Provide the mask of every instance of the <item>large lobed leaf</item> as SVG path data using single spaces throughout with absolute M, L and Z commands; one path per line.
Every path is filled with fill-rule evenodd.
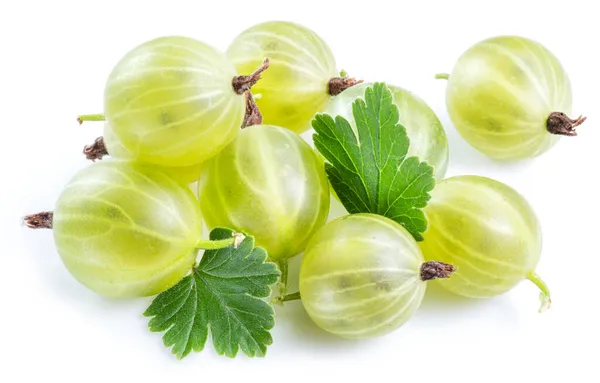
M 432 167 L 415 157 L 407 157 L 410 142 L 405 129 L 399 122 L 398 108 L 394 105 L 392 95 L 384 83 L 376 83 L 365 90 L 364 100 L 358 97 L 353 104 L 353 115 L 356 125 L 355 132 L 348 121 L 339 115 L 335 119 L 327 114 L 317 114 L 312 123 L 315 133 L 314 138 L 315 146 L 327 160 L 326 169 L 331 185 L 342 203 L 349 213 L 371 213 L 383 215 L 401 224 L 420 242 L 423 238 L 421 234 L 427 229 L 427 221 L 422 209 L 426 206 L 430 198 L 429 192 L 436 186 Z
M 274 263 L 266 262 L 267 254 L 265 250 L 259 247 L 254 247 L 254 238 L 248 235 L 236 249 L 232 246 L 223 249 L 206 251 L 199 264 L 192 272 L 172 288 L 158 295 L 143 315 L 153 317 L 149 323 L 150 330 L 154 332 L 165 332 L 163 340 L 166 347 L 172 347 L 172 351 L 180 360 L 192 351 L 201 351 L 207 341 L 209 326 L 215 350 L 219 354 L 235 357 L 240 348 L 247 356 L 265 356 L 267 346 L 273 342 L 269 331 L 274 325 L 274 312 L 272 306 L 264 299 L 270 295 L 270 285 L 276 283 L 281 274 Z M 219 240 L 231 238 L 233 231 L 228 229 L 216 228 L 210 234 L 210 240 Z

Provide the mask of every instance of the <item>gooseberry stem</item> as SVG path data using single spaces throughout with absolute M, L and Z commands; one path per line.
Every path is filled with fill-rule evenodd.
M 577 136 L 577 131 L 576 133 L 575 128 L 581 125 L 587 118 L 580 115 L 577 119 L 571 119 L 565 114 L 561 112 L 554 112 L 549 115 L 546 124 L 546 126 L 549 133 L 557 135 L 570 136 Z
M 446 73 L 439 73 L 435 75 L 435 79 L 441 79 L 448 80 L 450 76 L 450 74 Z
M 270 63 L 269 58 L 265 58 L 262 65 L 252 73 L 249 75 L 235 76 L 232 81 L 233 90 L 236 94 L 241 95 L 250 90 L 253 85 L 259 80 L 260 80 L 262 72 L 268 69 Z
M 540 289 L 540 293 L 539 297 L 541 302 L 541 305 L 538 311 L 541 313 L 547 309 L 551 306 L 551 299 L 550 292 L 548 287 L 545 283 L 536 273 L 532 271 L 527 274 L 526 278 L 536 285 Z
M 435 279 L 441 279 L 448 278 L 458 269 L 453 265 L 441 262 L 433 261 L 429 261 L 422 263 L 420 271 L 420 276 L 422 281 L 427 281 Z
M 47 212 L 42 212 L 30 215 L 25 216 L 23 219 L 24 224 L 28 227 L 32 229 L 52 229 L 53 211 L 45 211 Z
M 96 138 L 92 144 L 84 146 L 83 153 L 88 160 L 96 161 L 97 160 L 102 160 L 103 156 L 109 155 L 102 136 Z
M 242 243 L 245 237 L 242 233 L 237 233 L 232 233 L 232 238 L 225 239 L 219 240 L 199 240 L 196 244 L 196 249 L 209 250 L 217 250 L 232 246 L 236 249 Z
M 354 78 L 348 77 L 346 72 L 346 76 L 340 77 L 334 77 L 329 80 L 328 85 L 328 93 L 332 96 L 338 95 L 347 89 L 363 82 L 363 80 L 358 80 Z
M 279 286 L 279 296 L 281 297 L 285 297 L 287 292 L 288 273 L 288 259 L 282 259 L 277 262 L 277 263 L 281 273 L 281 276 Z
M 104 114 L 89 114 L 87 115 L 81 115 L 77 117 L 77 120 L 80 125 L 85 121 L 105 121 L 106 119 Z

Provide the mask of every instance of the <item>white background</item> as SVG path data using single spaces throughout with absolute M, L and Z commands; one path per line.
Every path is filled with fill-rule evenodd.
M 513 382 L 554 377 L 560 381 L 597 382 L 599 331 L 598 280 L 600 265 L 598 218 L 600 211 L 598 176 L 600 133 L 598 11 L 593 1 L 438 1 L 293 1 L 173 1 L 5 1 L 0 6 L 0 257 L 0 382 L 43 381 L 195 381 L 199 382 L 310 381 L 388 381 Z M 147 332 L 147 320 L 140 315 L 151 300 L 117 301 L 102 298 L 80 286 L 66 271 L 54 249 L 51 231 L 30 231 L 19 225 L 22 215 L 52 208 L 62 188 L 76 170 L 88 165 L 81 153 L 82 146 L 101 134 L 102 124 L 76 125 L 76 114 L 102 112 L 104 83 L 112 67 L 122 55 L 137 44 L 161 35 L 178 34 L 197 38 L 224 50 L 237 33 L 250 25 L 272 19 L 296 21 L 313 29 L 331 45 L 340 68 L 367 80 L 383 80 L 413 90 L 432 106 L 448 130 L 451 154 L 449 174 L 479 174 L 496 178 L 518 189 L 535 208 L 543 225 L 544 249 L 538 271 L 552 289 L 554 306 L 544 314 L 538 314 L 538 290 L 527 281 L 503 296 L 484 301 L 458 300 L 429 291 L 421 309 L 408 324 L 389 336 L 363 341 L 347 341 L 325 334 L 311 323 L 298 301 L 277 309 L 274 342 L 264 359 L 237 358 L 233 360 L 216 355 L 209 343 L 204 351 L 178 362 L 162 345 L 161 335 Z M 574 94 L 574 114 L 585 113 L 588 117 L 577 138 L 564 138 L 555 148 L 540 158 L 515 164 L 496 163 L 475 152 L 454 131 L 444 107 L 445 82 L 432 79 L 435 72 L 449 72 L 458 56 L 474 42 L 499 34 L 517 34 L 539 40 L 558 56 L 570 75 Z

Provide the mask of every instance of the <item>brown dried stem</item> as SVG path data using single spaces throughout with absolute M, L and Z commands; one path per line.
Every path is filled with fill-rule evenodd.
M 440 278 L 448 278 L 458 269 L 454 266 L 446 263 L 434 261 L 429 261 L 421 264 L 420 276 L 422 281 L 427 281 Z
M 363 82 L 363 80 L 358 80 L 354 78 L 348 77 L 334 77 L 329 80 L 328 85 L 328 91 L 330 95 L 335 96 L 339 94 L 345 90 L 355 85 L 359 84 Z
M 52 211 L 45 211 L 47 212 L 42 212 L 30 215 L 24 216 L 23 220 L 26 226 L 33 229 L 52 229 L 52 225 L 53 213 Z
M 88 160 L 96 161 L 97 160 L 102 160 L 103 156 L 107 155 L 109 154 L 105 145 L 104 140 L 102 136 L 96 138 L 92 145 L 86 145 L 83 150 L 83 154 L 85 155 Z
M 258 125 L 262 124 L 262 115 L 250 91 L 247 91 L 245 95 L 246 97 L 246 110 L 244 120 L 241 128 L 243 129 L 250 126 L 254 125 Z
M 250 75 L 240 76 L 233 77 L 232 84 L 235 93 L 241 95 L 250 90 L 253 85 L 259 80 L 260 80 L 262 72 L 266 70 L 269 66 L 270 61 L 266 57 L 262 65 L 252 73 Z
M 577 131 L 576 133 L 575 128 L 581 125 L 586 119 L 586 117 L 580 116 L 574 120 L 569 118 L 565 113 L 559 112 L 554 112 L 550 114 L 547 120 L 547 130 L 552 134 L 567 136 L 577 136 Z

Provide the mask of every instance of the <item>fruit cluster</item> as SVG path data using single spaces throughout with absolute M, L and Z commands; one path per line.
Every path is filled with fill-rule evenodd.
M 248 356 L 263 356 L 272 340 L 269 331 L 274 325 L 273 304 L 300 299 L 313 321 L 324 330 L 351 339 L 387 334 L 404 324 L 419 307 L 429 281 L 436 279 L 443 288 L 466 297 L 483 298 L 505 293 L 526 278 L 539 286 L 543 308 L 551 304 L 548 288 L 535 272 L 541 250 L 541 230 L 535 214 L 524 198 L 506 184 L 481 176 L 445 177 L 449 155 L 445 131 L 433 110 L 416 94 L 387 83 L 363 83 L 338 72 L 332 51 L 320 37 L 305 27 L 287 22 L 266 22 L 247 29 L 233 41 L 225 54 L 203 43 L 187 37 L 162 37 L 144 43 L 127 53 L 114 67 L 105 86 L 103 114 L 80 116 L 79 121 L 104 121 L 104 135 L 83 150 L 95 162 L 78 172 L 64 188 L 53 211 L 34 214 L 24 218 L 31 228 L 52 228 L 57 251 L 69 272 L 84 286 L 104 296 L 124 298 L 158 295 L 145 313 L 151 331 L 165 332 L 164 341 L 179 358 L 203 348 L 210 330 L 217 353 L 235 356 L 240 348 Z M 468 143 L 495 159 L 514 160 L 537 156 L 551 148 L 561 135 L 572 136 L 585 118 L 570 119 L 572 98 L 569 80 L 558 60 L 539 43 L 521 37 L 505 36 L 484 40 L 463 53 L 452 72 L 436 76 L 448 79 L 447 106 L 452 122 Z M 303 252 L 298 293 L 287 292 L 288 259 Z M 328 221 L 331 195 L 340 201 L 350 214 Z M 314 149 L 298 134 L 314 128 Z M 203 222 L 211 231 L 209 240 L 202 238 Z

